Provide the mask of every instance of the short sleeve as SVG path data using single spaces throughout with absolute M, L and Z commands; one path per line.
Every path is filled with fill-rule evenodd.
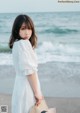
M 21 72 L 25 75 L 29 75 L 33 73 L 38 71 L 38 70 L 37 66 L 38 68 L 37 58 L 35 53 L 32 47 L 30 42 L 28 41 L 30 40 L 21 40 L 20 42 L 19 40 L 18 47 L 18 56 L 19 60 L 18 58 L 19 62 L 19 68 L 20 72 Z

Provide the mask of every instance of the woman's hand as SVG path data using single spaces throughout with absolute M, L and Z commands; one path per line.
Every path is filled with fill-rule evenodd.
M 38 106 L 44 98 L 43 96 L 39 94 L 35 94 L 36 104 L 34 105 Z

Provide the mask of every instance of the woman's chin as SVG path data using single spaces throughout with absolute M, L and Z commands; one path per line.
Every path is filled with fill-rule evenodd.
M 22 38 L 25 40 L 26 38 L 26 40 L 30 38 L 27 37 Z

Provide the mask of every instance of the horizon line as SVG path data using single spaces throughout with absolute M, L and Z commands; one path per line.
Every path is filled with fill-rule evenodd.
M 51 13 L 64 12 L 80 12 L 80 11 L 36 11 L 24 12 L 20 11 L 22 12 L 15 12 L 11 11 L 13 12 L 0 12 L 1 13 Z

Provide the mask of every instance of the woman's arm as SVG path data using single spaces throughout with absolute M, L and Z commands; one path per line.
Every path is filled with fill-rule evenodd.
M 28 75 L 28 79 L 33 90 L 35 98 L 36 98 L 36 105 L 40 104 L 40 103 L 43 98 L 42 92 L 41 91 L 39 79 L 37 73 L 32 73 L 34 74 Z
M 33 90 L 35 96 L 37 94 L 42 95 L 40 87 L 39 79 L 37 73 L 32 73 L 34 74 L 28 75 L 28 79 Z

